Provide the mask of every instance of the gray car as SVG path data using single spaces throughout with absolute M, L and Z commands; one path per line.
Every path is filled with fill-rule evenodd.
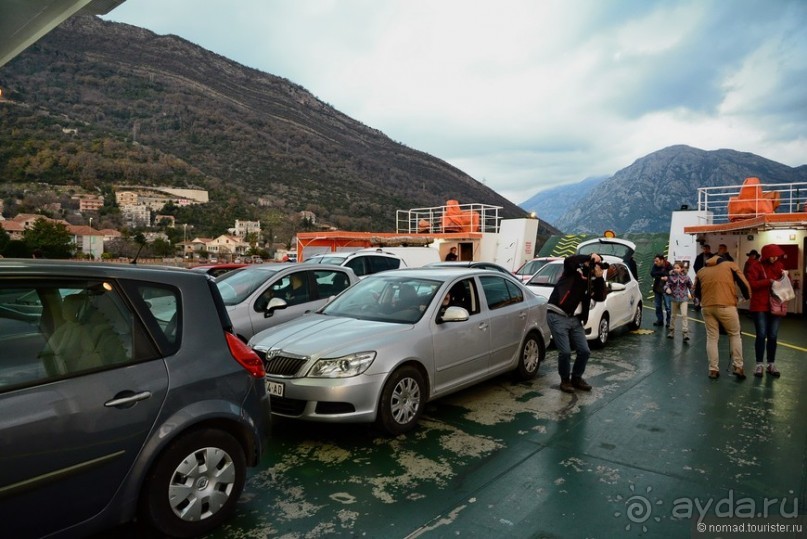
M 217 278 L 216 283 L 228 311 L 237 335 L 245 342 L 258 332 L 319 309 L 331 298 L 359 280 L 350 268 L 326 264 L 314 265 L 287 264 L 265 264 L 249 266 L 226 273 Z
M 269 405 L 261 360 L 231 332 L 231 325 L 217 289 L 208 275 L 180 269 L 57 261 L 0 259 L 0 516 L 4 537 L 81 536 L 137 518 L 164 536 L 193 536 L 209 532 L 232 513 L 244 485 L 247 467 L 258 464 L 269 419 Z
M 265 359 L 267 384 L 274 414 L 307 420 L 331 422 L 376 422 L 386 433 L 399 434 L 414 428 L 426 402 L 508 371 L 515 371 L 521 380 L 535 377 L 549 340 L 545 300 L 534 295 L 514 278 L 485 270 L 420 268 L 387 271 L 367 277 L 316 313 L 259 333 L 249 343 Z

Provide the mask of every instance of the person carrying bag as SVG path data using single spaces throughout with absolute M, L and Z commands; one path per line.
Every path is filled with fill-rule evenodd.
M 780 258 L 785 253 L 778 245 L 770 244 L 761 248 L 761 259 L 750 261 L 745 271 L 745 275 L 751 287 L 752 294 L 749 306 L 749 310 L 754 322 L 756 336 L 755 345 L 756 366 L 753 376 L 762 377 L 765 370 L 771 376 L 776 378 L 780 377 L 780 373 L 775 364 L 778 331 L 781 320 L 786 314 L 787 300 L 782 298 L 789 295 L 781 289 L 782 285 L 790 289 L 791 300 L 794 296 L 788 277 Z M 763 360 L 767 352 L 767 370 L 763 368 Z M 774 293 L 776 289 L 780 290 L 781 297 Z

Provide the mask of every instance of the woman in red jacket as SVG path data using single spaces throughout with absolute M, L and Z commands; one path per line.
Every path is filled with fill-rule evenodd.
M 763 377 L 763 359 L 767 349 L 767 371 L 769 375 L 779 378 L 780 374 L 775 365 L 775 360 L 777 345 L 777 338 L 781 317 L 771 314 L 770 303 L 771 283 L 782 276 L 784 269 L 783 265 L 779 258 L 784 255 L 784 251 L 778 246 L 774 244 L 769 244 L 761 248 L 761 260 L 750 260 L 744 272 L 751 287 L 751 296 L 749 309 L 754 321 L 756 335 L 755 344 L 756 365 L 754 376 Z

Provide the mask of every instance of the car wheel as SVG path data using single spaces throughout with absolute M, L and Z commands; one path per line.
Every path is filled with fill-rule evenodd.
M 545 352 L 544 346 L 542 340 L 534 333 L 530 333 L 525 340 L 521 348 L 520 355 L 516 371 L 517 377 L 522 380 L 532 379 L 536 376 L 539 367 L 544 358 Z
M 192 432 L 172 442 L 155 463 L 145 482 L 141 507 L 141 518 L 162 534 L 177 537 L 190 537 L 206 534 L 226 520 L 232 514 L 245 483 L 246 471 L 246 461 L 243 448 L 235 438 L 226 432 L 213 429 Z
M 640 301 L 637 305 L 636 311 L 632 320 L 630 324 L 630 330 L 637 330 L 641 327 L 643 312 L 642 305 Z
M 607 313 L 603 313 L 598 325 L 598 331 L 597 336 L 594 342 L 595 347 L 600 348 L 604 347 L 608 339 L 609 335 L 610 325 L 609 318 Z
M 385 385 L 381 395 L 378 421 L 381 428 L 391 435 L 397 435 L 413 430 L 422 412 L 422 408 L 425 403 L 425 386 L 423 377 L 419 370 L 410 366 L 405 366 L 395 371 Z

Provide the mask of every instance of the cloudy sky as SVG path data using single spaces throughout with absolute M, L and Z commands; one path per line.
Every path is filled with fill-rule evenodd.
M 235 0 L 128 0 L 105 17 L 165 34 L 174 34 L 245 65 L 291 80 L 342 112 L 404 144 L 447 161 L 518 204 L 542 189 L 614 172 L 652 152 L 677 143 L 708 150 L 727 148 L 753 153 L 794 167 L 807 163 L 807 0 L 610 0 Z

